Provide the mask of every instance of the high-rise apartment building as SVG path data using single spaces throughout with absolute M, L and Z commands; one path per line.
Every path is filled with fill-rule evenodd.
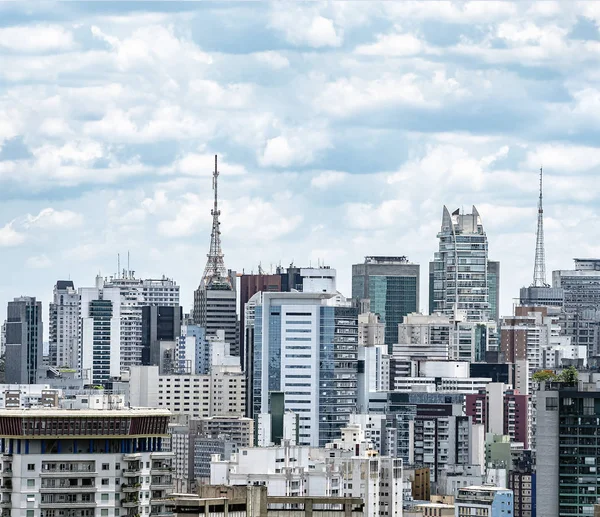
M 252 385 L 253 393 L 253 416 L 269 412 L 269 394 L 273 391 L 285 393 L 285 410 L 291 410 L 299 415 L 299 443 L 314 446 L 326 444 L 336 437 L 340 428 L 348 422 L 349 414 L 356 410 L 357 400 L 358 308 L 327 306 L 323 304 L 332 294 L 303 293 L 293 292 L 289 293 L 262 293 L 262 300 L 255 310 Z
M 393 344 L 398 343 L 398 327 L 405 315 L 419 311 L 420 265 L 409 262 L 406 257 L 366 256 L 363 264 L 356 264 L 352 266 L 352 296 L 355 300 L 370 299 L 370 312 L 380 315 L 381 322 L 385 324 L 385 343 L 389 348 L 390 352 Z
M 485 389 L 476 394 L 467 394 L 465 406 L 467 415 L 471 417 L 474 423 L 483 425 L 487 433 L 510 436 L 511 441 L 523 443 L 525 449 L 529 449 L 530 437 L 530 428 L 529 395 L 521 394 L 517 391 L 502 383 L 489 383 Z
M 103 384 L 109 381 L 111 377 L 119 377 L 121 369 L 121 334 L 123 326 L 121 319 L 121 289 L 114 287 L 106 288 L 102 286 L 102 279 L 97 277 L 97 288 L 79 288 L 80 308 L 80 362 L 78 366 L 84 376 L 91 379 L 94 384 Z
M 576 384 L 542 382 L 536 394 L 537 417 L 536 434 L 536 485 L 537 515 L 559 517 L 591 515 L 600 493 L 600 479 L 597 472 L 597 466 L 600 462 L 600 455 L 597 445 L 597 431 L 600 420 L 600 391 L 585 390 Z
M 15 298 L 13 302 L 8 302 L 6 326 L 5 380 L 8 384 L 36 384 L 37 369 L 42 366 L 43 346 L 42 304 L 33 297 L 24 297 Z
M 48 409 L 0 410 L 0 429 L 2 493 L 2 516 L 72 517 L 107 516 L 133 517 L 143 515 L 171 515 L 167 505 L 167 496 L 172 492 L 171 453 L 161 451 L 161 443 L 167 432 L 169 412 L 158 409 L 128 409 L 122 407 L 118 409 Z
M 488 262 L 488 242 L 479 213 L 473 205 L 471 214 L 464 214 L 458 209 L 451 213 L 444 205 L 441 230 L 438 234 L 439 242 L 439 251 L 435 253 L 434 260 L 430 265 L 430 313 L 439 312 L 453 318 L 457 311 L 464 311 L 467 322 L 486 322 L 498 315 L 499 279 L 500 275 L 498 262 Z
M 49 355 L 50 365 L 60 367 L 77 368 L 80 360 L 79 355 L 79 295 L 72 281 L 58 280 L 54 288 L 53 301 L 49 307 Z

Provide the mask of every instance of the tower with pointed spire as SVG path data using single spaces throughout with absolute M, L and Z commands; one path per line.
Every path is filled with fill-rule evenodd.
M 558 287 L 552 287 L 546 282 L 545 261 L 544 226 L 543 225 L 543 170 L 540 166 L 539 175 L 539 188 L 536 241 L 533 281 L 529 287 L 522 287 L 520 291 L 519 305 L 538 306 L 563 307 L 565 291 Z
M 210 246 L 205 269 L 198 288 L 194 293 L 193 322 L 204 328 L 207 337 L 216 336 L 217 330 L 225 330 L 225 339 L 230 345 L 232 355 L 239 355 L 239 340 L 237 322 L 235 279 L 235 273 L 226 269 L 221 244 L 220 218 L 221 213 L 218 203 L 218 178 L 220 174 L 218 167 L 218 158 L 215 154 L 215 165 L 212 177 L 212 186 L 214 197 L 213 206 L 211 210 L 212 224 Z
M 538 212 L 536 238 L 535 262 L 534 269 L 534 273 L 532 287 L 550 287 L 546 282 L 545 261 L 544 239 L 543 216 L 543 170 L 540 166 L 539 183 L 539 191 Z

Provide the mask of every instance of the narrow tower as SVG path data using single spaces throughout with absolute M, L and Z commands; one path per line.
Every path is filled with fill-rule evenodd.
M 214 193 L 214 205 L 211 214 L 213 218 L 210 247 L 207 264 L 203 275 L 202 280 L 207 288 L 211 288 L 232 289 L 231 282 L 228 276 L 224 263 L 224 256 L 221 248 L 220 225 L 219 217 L 221 212 L 218 208 L 218 180 L 219 172 L 217 166 L 217 155 L 215 155 L 215 168 L 213 174 L 213 182 L 212 186 Z
M 544 238 L 543 221 L 543 172 L 540 166 L 539 183 L 539 193 L 538 212 L 535 256 L 534 275 L 532 287 L 550 287 L 546 282 L 545 263 Z

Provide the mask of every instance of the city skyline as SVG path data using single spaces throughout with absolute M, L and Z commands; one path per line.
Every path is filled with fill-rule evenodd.
M 42 300 L 45 329 L 54 283 L 71 278 L 77 288 L 93 286 L 95 274 L 112 275 L 118 258 L 131 251 L 131 267 L 139 278 L 169 276 L 180 284 L 182 305 L 189 310 L 204 268 L 210 240 L 212 194 L 210 178 L 214 154 L 219 154 L 222 236 L 226 267 L 241 272 L 283 264 L 314 265 L 320 260 L 338 271 L 338 290 L 351 295 L 351 265 L 370 255 L 404 255 L 422 266 L 420 310 L 428 310 L 428 283 L 424 272 L 436 249 L 442 209 L 477 206 L 488 236 L 490 258 L 501 262 L 500 315 L 510 315 L 512 301 L 533 279 L 539 165 L 544 167 L 544 206 L 547 279 L 553 270 L 572 268 L 572 257 L 600 257 L 598 213 L 600 189 L 592 179 L 600 164 L 594 123 L 600 116 L 593 72 L 583 65 L 596 57 L 599 15 L 593 5 L 443 4 L 434 12 L 411 3 L 379 4 L 365 10 L 342 4 L 301 6 L 292 16 L 274 5 L 122 4 L 90 5 L 70 4 L 33 9 L 6 4 L 1 7 L 0 56 L 10 65 L 0 72 L 0 249 L 6 273 L 0 281 L 0 304 L 24 294 Z M 204 28 L 228 24 L 229 37 Z M 30 36 L 15 39 L 17 29 Z

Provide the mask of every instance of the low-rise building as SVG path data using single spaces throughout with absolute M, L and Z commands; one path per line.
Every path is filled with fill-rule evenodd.
M 493 486 L 484 485 L 460 488 L 455 499 L 455 517 L 470 517 L 474 515 L 484 515 L 488 517 L 514 517 L 513 493 L 512 490 Z

